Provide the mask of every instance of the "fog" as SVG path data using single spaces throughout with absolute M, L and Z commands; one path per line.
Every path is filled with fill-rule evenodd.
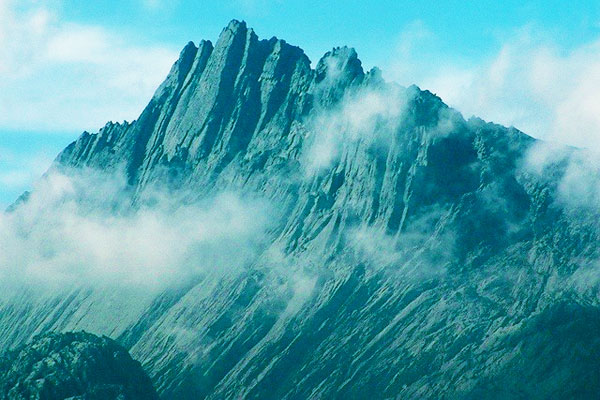
M 84 169 L 59 172 L 54 170 L 38 181 L 27 201 L 18 205 L 13 211 L 0 216 L 0 281 L 41 285 L 132 285 L 154 288 L 184 282 L 196 275 L 211 271 L 234 274 L 246 267 L 266 246 L 266 232 L 277 208 L 260 198 L 243 197 L 231 192 L 222 192 L 191 204 L 183 203 L 184 194 L 155 189 L 144 204 L 133 204 L 123 174 Z

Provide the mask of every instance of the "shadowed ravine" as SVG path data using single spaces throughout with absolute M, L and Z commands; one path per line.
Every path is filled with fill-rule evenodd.
M 80 330 L 107 335 L 127 348 L 148 374 L 163 399 L 326 399 L 448 398 L 452 399 L 511 398 L 597 398 L 600 388 L 600 315 L 597 274 L 593 273 L 597 257 L 599 208 L 564 201 L 565 179 L 579 150 L 563 148 L 560 156 L 533 166 L 531 156 L 545 145 L 514 128 L 507 128 L 474 118 L 466 120 L 429 91 L 384 82 L 377 68 L 365 73 L 354 49 L 336 48 L 319 60 L 314 69 L 302 50 L 276 38 L 261 40 L 242 22 L 232 21 L 213 46 L 212 42 L 189 43 L 140 117 L 132 123 L 109 123 L 96 134 L 85 133 L 61 153 L 48 174 L 93 171 L 124 174 L 124 193 L 134 211 L 153 204 L 157 190 L 182 205 L 205 201 L 219 193 L 235 193 L 243 205 L 260 198 L 248 221 L 263 218 L 256 241 L 245 238 L 242 258 L 238 239 L 225 233 L 217 258 L 200 254 L 192 260 L 201 269 L 152 290 L 127 287 L 67 287 L 61 291 L 30 288 L 2 297 L 0 305 L 0 348 L 7 350 L 26 343 L 39 332 Z M 18 213 L 30 200 L 25 199 L 10 212 Z M 113 265 L 116 270 L 126 270 L 128 265 Z

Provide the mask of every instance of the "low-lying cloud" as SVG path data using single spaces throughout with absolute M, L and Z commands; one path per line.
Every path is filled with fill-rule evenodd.
M 277 208 L 260 199 L 240 196 L 227 191 L 191 204 L 182 203 L 177 193 L 155 191 L 151 202 L 133 207 L 124 179 L 120 174 L 109 174 L 92 170 L 80 170 L 67 173 L 51 172 L 38 182 L 28 200 L 9 213 L 0 216 L 0 281 L 38 285 L 132 285 L 152 288 L 182 283 L 198 274 L 217 272 L 235 274 L 247 267 L 266 246 L 266 232 Z
M 583 209 L 597 212 L 600 211 L 600 163 L 598 159 L 599 153 L 588 149 L 579 149 L 560 145 L 555 143 L 540 141 L 530 148 L 524 159 L 524 171 L 535 174 L 543 181 L 555 184 L 556 194 L 555 201 L 562 206 L 566 206 L 567 210 L 574 209 Z
M 317 111 L 316 115 L 308 122 L 308 128 L 312 135 L 308 139 L 304 156 L 306 170 L 310 174 L 329 167 L 340 155 L 345 146 L 354 145 L 360 140 L 381 140 L 382 131 L 386 133 L 388 137 L 397 129 L 408 100 L 407 96 L 399 89 L 361 89 L 356 92 L 349 93 L 341 102 L 332 109 Z
M 420 230 L 418 226 L 413 226 L 409 231 L 393 236 L 374 228 L 362 227 L 350 231 L 348 235 L 348 243 L 353 255 L 370 269 L 396 275 L 404 280 L 418 280 L 443 276 L 447 271 L 448 265 L 454 255 L 455 236 L 450 230 L 440 234 L 425 230 Z M 432 214 L 428 217 L 440 217 Z
M 303 153 L 303 165 L 307 176 L 330 168 L 340 157 L 345 149 L 351 146 L 356 146 L 358 142 L 386 146 L 390 144 L 394 135 L 404 122 L 404 115 L 412 95 L 405 88 L 395 85 L 387 85 L 383 87 L 362 87 L 348 91 L 344 97 L 334 106 L 323 109 L 317 109 L 314 114 L 306 123 L 309 134 L 306 141 Z M 335 68 L 331 73 L 336 73 Z
M 600 89 L 600 40 L 591 41 L 569 49 L 562 48 L 541 27 L 525 26 L 499 43 L 499 49 L 491 55 L 467 62 L 433 54 L 426 51 L 442 40 L 421 23 L 409 27 L 401 39 L 401 45 L 391 56 L 383 71 L 389 79 L 405 84 L 415 83 L 440 95 L 443 100 L 466 115 L 473 115 L 505 125 L 511 125 L 537 138 L 554 141 L 574 146 L 600 150 L 600 101 L 597 94 Z M 433 57 L 443 58 L 433 63 Z

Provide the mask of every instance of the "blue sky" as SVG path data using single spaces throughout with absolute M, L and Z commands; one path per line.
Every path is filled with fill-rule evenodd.
M 107 120 L 135 119 L 169 69 L 181 47 L 189 40 L 216 39 L 223 27 L 233 18 L 246 20 L 261 37 L 277 36 L 303 48 L 314 63 L 330 47 L 341 45 L 355 46 L 366 68 L 376 65 L 383 69 L 385 77 L 405 85 L 415 83 L 436 93 L 467 116 L 474 115 L 508 125 L 513 125 L 535 136 L 581 146 L 600 148 L 600 102 L 596 93 L 600 93 L 600 2 L 583 0 L 566 6 L 564 1 L 410 1 L 224 0 L 218 1 L 160 0 L 0 0 L 0 207 L 8 204 L 44 171 L 54 156 L 83 130 L 97 131 Z
M 244 19 L 263 36 L 280 36 L 305 48 L 311 57 L 315 58 L 334 44 L 347 43 L 360 49 L 363 57 L 375 61 L 385 59 L 390 47 L 407 26 L 419 20 L 440 38 L 438 45 L 441 50 L 466 57 L 478 57 L 495 49 L 499 40 L 527 24 L 538 24 L 548 30 L 558 42 L 567 46 L 573 46 L 595 38 L 600 30 L 600 3 L 592 1 L 579 1 L 576 6 L 565 7 L 564 1 L 553 0 L 539 1 L 522 1 L 506 0 L 501 2 L 489 0 L 467 1 L 448 0 L 423 2 L 383 0 L 368 2 L 356 0 L 334 1 L 312 0 L 278 0 L 200 1 L 170 0 L 108 0 L 93 2 L 82 2 L 78 0 L 65 0 L 60 8 L 65 19 L 101 25 L 114 30 L 127 31 L 141 42 L 164 42 L 180 45 L 191 38 L 214 38 L 231 18 Z

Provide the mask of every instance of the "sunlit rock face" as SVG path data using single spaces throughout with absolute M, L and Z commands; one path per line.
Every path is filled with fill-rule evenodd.
M 98 171 L 123 174 L 122 190 L 132 210 L 148 210 L 166 197 L 178 199 L 167 210 L 209 200 L 220 193 L 235 193 L 242 207 L 227 227 L 265 220 L 248 241 L 225 229 L 219 242 L 200 246 L 187 261 L 195 266 L 191 274 L 168 268 L 167 284 L 147 290 L 135 278 L 131 287 L 70 285 L 59 295 L 27 289 L 6 298 L 0 311 L 0 341 L 5 349 L 28 341 L 35 333 L 81 329 L 108 335 L 126 347 L 148 372 L 160 396 L 165 399 L 232 398 L 288 399 L 353 398 L 596 398 L 600 388 L 600 310 L 598 306 L 598 206 L 578 194 L 577 167 L 590 173 L 579 150 L 546 147 L 518 130 L 463 117 L 430 92 L 384 82 L 377 68 L 365 73 L 354 49 L 335 48 L 313 67 L 302 50 L 277 39 L 261 40 L 242 22 L 232 21 L 215 43 L 188 44 L 143 113 L 133 123 L 109 124 L 95 134 L 85 133 L 59 155 L 51 172 Z M 35 199 L 36 191 L 10 213 L 17 216 Z M 115 271 L 128 270 L 127 262 L 111 263 Z M 159 230 L 154 243 L 165 244 Z M 200 227 L 213 218 L 197 218 Z
M 85 332 L 59 334 L 48 334 L 36 337 L 31 343 L 5 355 L 0 361 L 0 399 L 43 399 L 52 400 L 67 399 L 112 400 L 131 400 L 158 399 L 156 392 L 140 364 L 132 359 L 124 348 L 106 337 L 101 338 Z

